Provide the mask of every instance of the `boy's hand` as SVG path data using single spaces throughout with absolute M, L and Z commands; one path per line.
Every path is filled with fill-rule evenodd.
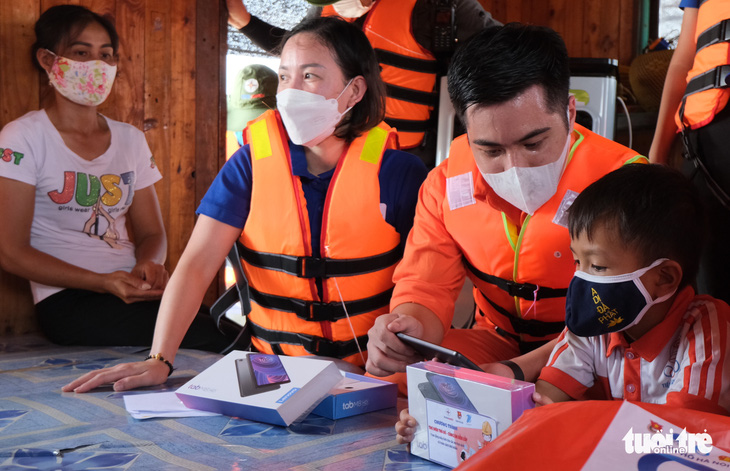
M 537 392 L 534 392 L 532 396 L 533 401 L 534 401 L 537 406 L 542 406 L 554 403 L 554 401 L 549 397 L 545 395 L 543 395 Z
M 395 425 L 395 429 L 397 434 L 396 438 L 399 444 L 410 444 L 414 437 L 415 429 L 417 422 L 409 413 L 407 408 L 401 411 L 399 419 Z
M 537 406 L 541 406 L 551 404 L 557 402 L 561 402 L 573 400 L 570 396 L 560 389 L 552 384 L 540 379 L 538 379 L 535 384 L 535 391 L 532 397 Z

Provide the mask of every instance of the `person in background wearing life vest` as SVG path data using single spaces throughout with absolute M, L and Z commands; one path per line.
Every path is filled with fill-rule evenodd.
M 168 378 L 181 339 L 208 286 L 236 240 L 243 246 L 242 263 L 249 284 L 252 309 L 247 318 L 256 351 L 297 356 L 314 355 L 338 359 L 354 368 L 365 366 L 367 333 L 377 317 L 387 312 L 393 285 L 392 276 L 413 221 L 418 189 L 428 172 L 418 157 L 395 149 L 397 136 L 384 122 L 384 89 L 373 50 L 362 31 L 339 18 L 318 18 L 299 24 L 285 40 L 281 56 L 276 111 L 267 111 L 245 128 L 246 143 L 224 166 L 198 207 L 199 220 L 164 294 L 152 347 L 153 359 L 92 372 L 66 385 L 62 390 L 84 392 L 111 381 L 116 391 L 162 383 Z
M 400 375 L 392 380 L 404 385 L 406 365 L 422 359 L 394 334 L 400 332 L 457 350 L 492 373 L 533 381 L 546 362 L 552 345 L 541 348 L 564 329 L 566 289 L 575 270 L 567 227 L 567 210 L 576 196 L 590 183 L 626 163 L 647 160 L 630 149 L 602 137 L 575 123 L 575 99 L 569 95 L 569 73 L 567 49 L 561 37 L 549 28 L 513 23 L 481 31 L 456 53 L 448 73 L 448 92 L 467 133 L 453 140 L 449 157 L 429 174 L 420 191 L 416 215 L 403 258 L 394 275 L 395 286 L 390 313 L 379 317 L 369 333 L 367 372 L 377 376 Z M 455 302 L 467 275 L 474 282 L 475 328 L 450 330 Z
M 730 17 L 730 0 L 681 0 L 679 6 L 684 9 L 680 35 L 668 69 L 665 81 L 655 134 L 649 153 L 650 161 L 668 165 L 671 146 L 678 131 L 682 133 L 685 156 L 681 165 L 682 172 L 690 178 L 697 188 L 710 215 L 708 231 L 709 237 L 703 254 L 697 281 L 698 292 L 708 294 L 730 303 L 730 274 L 727 269 L 730 259 L 730 246 L 727 242 L 727 235 L 730 231 L 730 161 L 727 152 L 730 129 L 730 109 L 727 105 L 730 94 L 727 78 L 730 73 L 730 42 L 724 36 Z
M 243 131 L 248 122 L 256 118 L 266 111 L 276 109 L 276 92 L 278 84 L 277 74 L 267 66 L 258 64 L 252 64 L 244 67 L 236 76 L 232 94 L 227 97 L 226 161 L 243 145 Z
M 381 69 L 381 75 L 387 86 L 386 123 L 397 129 L 401 148 L 420 156 L 430 169 L 434 166 L 437 121 L 434 108 L 438 102 L 438 77 L 444 75 L 449 61 L 457 45 L 463 43 L 485 27 L 501 25 L 475 0 L 307 0 L 312 6 L 305 17 L 339 16 L 362 28 L 376 52 Z M 229 23 L 250 39 L 254 44 L 274 54 L 285 31 L 264 22 L 248 12 L 242 0 L 227 0 Z

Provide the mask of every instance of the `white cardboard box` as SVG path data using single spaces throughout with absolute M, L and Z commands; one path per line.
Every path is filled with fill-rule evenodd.
M 407 367 L 407 375 L 409 412 L 418 422 L 410 453 L 446 466 L 455 467 L 482 448 L 501 433 L 527 409 L 534 407 L 532 399 L 534 384 L 432 361 L 415 363 Z
M 257 354 L 249 352 L 233 351 L 190 380 L 175 392 L 186 407 L 278 425 L 286 426 L 309 413 L 324 398 L 328 395 L 331 388 L 341 381 L 342 377 L 336 365 L 330 361 L 308 358 Z M 256 382 L 271 383 L 261 385 Z

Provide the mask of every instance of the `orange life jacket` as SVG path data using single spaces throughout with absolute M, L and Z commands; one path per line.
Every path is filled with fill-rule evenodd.
M 386 123 L 397 129 L 400 146 L 405 149 L 419 146 L 424 137 L 424 132 L 437 126 L 430 121 L 432 111 L 437 102 L 437 95 L 434 91 L 438 68 L 435 57 L 418 43 L 412 34 L 411 19 L 412 12 L 417 0 L 376 1 L 366 15 L 363 30 L 375 51 L 381 67 L 381 76 L 386 85 L 387 92 L 386 107 Z M 339 16 L 331 5 L 323 7 L 322 16 Z
M 692 68 L 689 72 L 687 79 L 688 83 L 684 98 L 676 116 L 677 126 L 682 129 L 686 126 L 692 129 L 700 128 L 711 122 L 714 118 L 726 105 L 730 96 L 730 89 L 726 87 L 725 78 L 730 72 L 730 36 L 725 40 L 725 29 L 730 27 L 730 2 L 723 0 L 700 0 L 696 29 L 696 35 L 697 47 Z
M 293 175 L 286 133 L 277 112 L 267 111 L 246 127 L 246 142 L 250 143 L 253 179 L 250 212 L 240 238 L 244 248 L 242 256 L 243 268 L 250 285 L 252 311 L 248 316 L 255 348 L 262 352 L 292 355 L 317 355 L 341 358 L 362 366 L 354 336 L 366 355 L 367 332 L 378 315 L 388 312 L 393 285 L 392 274 L 402 254 L 399 247 L 400 235 L 385 220 L 380 205 L 379 169 L 384 151 L 394 145 L 396 134 L 385 125 L 375 128 L 354 140 L 336 166 L 324 204 L 320 245 L 322 254 L 312 254 L 311 235 L 306 203 L 300 179 Z M 352 326 L 348 320 L 341 300 L 346 304 Z
M 486 197 L 488 188 L 475 163 L 466 134 L 454 139 L 447 162 L 447 178 L 454 178 L 454 184 L 469 184 L 470 178 L 475 200 L 470 204 L 451 210 L 448 195 L 443 204 L 444 223 L 457 244 L 461 247 L 468 276 L 474 284 L 474 296 L 477 307 L 476 322 L 478 326 L 489 328 L 499 327 L 504 334 L 525 343 L 540 342 L 556 337 L 564 328 L 565 308 L 565 294 L 575 269 L 568 230 L 566 209 L 583 189 L 595 180 L 626 163 L 644 159 L 628 148 L 600 136 L 576 124 L 566 168 L 554 196 L 532 215 L 527 215 L 520 229 L 503 214 L 490 205 Z

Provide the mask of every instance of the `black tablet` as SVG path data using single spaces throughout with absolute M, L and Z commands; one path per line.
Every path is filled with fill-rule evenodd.
M 241 397 L 245 397 L 277 389 L 281 386 L 277 383 L 269 384 L 261 386 L 256 383 L 254 371 L 252 370 L 251 363 L 249 358 L 239 358 L 235 360 L 238 383 Z M 250 357 L 251 354 L 247 355 Z
M 427 360 L 437 359 L 442 362 L 479 371 L 484 371 L 465 356 L 458 352 L 426 341 L 421 339 L 417 338 L 398 332 L 396 336 L 422 355 Z

